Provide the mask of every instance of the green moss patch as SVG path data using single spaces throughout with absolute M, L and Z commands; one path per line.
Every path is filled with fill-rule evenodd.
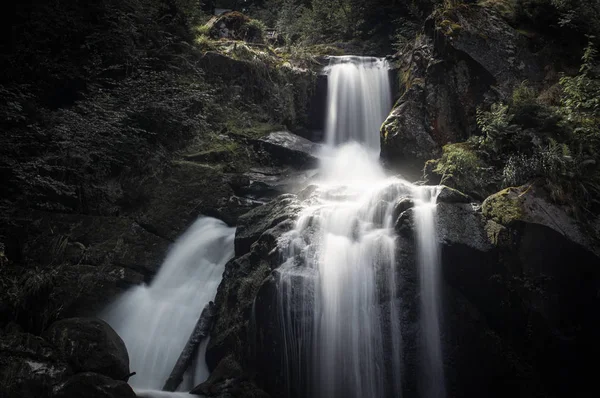
M 516 188 L 508 188 L 490 196 L 483 202 L 482 209 L 484 216 L 500 224 L 507 226 L 512 224 L 516 221 L 520 220 L 524 217 L 523 202 L 520 196 L 520 191 Z

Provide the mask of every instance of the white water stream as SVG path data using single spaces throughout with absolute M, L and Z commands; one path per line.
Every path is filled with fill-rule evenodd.
M 214 298 L 223 274 L 225 263 L 234 256 L 234 238 L 235 228 L 228 227 L 221 220 L 205 217 L 199 219 L 175 242 L 154 280 L 149 286 L 143 285 L 131 289 L 104 311 L 101 317 L 113 327 L 125 342 L 130 357 L 130 369 L 137 373 L 128 380 L 139 396 L 157 397 L 190 396 L 187 392 L 183 393 L 160 392 L 190 336 L 205 305 Z M 188 391 L 208 377 L 208 371 L 204 358 L 207 340 L 199 348 L 193 371 L 188 371 L 179 390 Z
M 355 57 L 335 57 L 328 68 L 328 112 L 326 130 L 326 147 L 322 157 L 320 175 L 316 190 L 306 199 L 295 228 L 279 243 L 287 247 L 288 256 L 278 271 L 280 316 L 285 345 L 284 361 L 287 365 L 288 395 L 328 398 L 363 398 L 400 397 L 402 393 L 402 330 L 397 298 L 399 282 L 396 258 L 396 241 L 394 209 L 400 198 L 413 198 L 415 205 L 416 241 L 420 270 L 422 368 L 427 381 L 421 395 L 426 398 L 440 398 L 444 397 L 437 296 L 437 276 L 438 258 L 434 224 L 437 187 L 414 186 L 402 179 L 387 176 L 379 162 L 379 128 L 392 106 L 387 64 L 383 59 Z M 298 314 L 312 314 L 312 322 L 297 322 Z

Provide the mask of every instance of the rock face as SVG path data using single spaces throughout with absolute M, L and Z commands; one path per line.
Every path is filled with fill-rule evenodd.
M 309 140 L 286 131 L 272 132 L 266 137 L 259 140 L 259 144 L 267 151 L 271 153 L 274 158 L 285 164 L 290 164 L 301 167 L 314 167 L 317 163 L 317 154 L 319 145 Z
M 110 378 L 100 374 L 89 372 L 77 374 L 54 388 L 52 398 L 78 398 L 82 397 L 91 398 L 136 398 L 136 395 L 132 389 L 126 382 L 114 380 Z
M 67 379 L 73 372 L 70 366 L 62 359 L 60 354 L 55 348 L 40 337 L 25 333 L 0 335 L 0 386 L 2 386 L 1 397 L 6 398 L 45 397 L 51 396 L 53 386 Z
M 510 219 L 501 218 L 494 196 L 483 204 L 471 203 L 466 195 L 449 188 L 442 188 L 437 205 L 437 237 L 441 251 L 441 283 L 440 290 L 442 341 L 447 396 L 566 396 L 579 385 L 590 388 L 593 382 L 592 371 L 580 358 L 592 360 L 599 347 L 593 331 L 600 327 L 600 318 L 598 314 L 600 283 L 599 256 L 577 243 L 581 236 L 571 221 L 558 215 L 559 209 L 547 208 L 554 226 L 543 213 L 546 205 L 541 192 L 524 188 L 508 194 L 498 193 L 527 204 Z M 273 396 L 293 397 L 302 396 L 306 391 L 286 388 L 286 379 L 294 384 L 299 372 L 290 374 L 285 371 L 284 342 L 280 324 L 281 302 L 277 267 L 283 262 L 277 243 L 292 226 L 296 217 L 297 197 L 286 195 L 241 217 L 236 244 L 236 257 L 228 264 L 216 301 L 219 311 L 207 356 L 209 366 L 214 370 L 220 361 L 229 356 L 248 374 L 256 374 L 256 384 Z M 399 308 L 403 343 L 403 363 L 402 384 L 404 397 L 421 394 L 419 385 L 421 338 L 420 326 L 419 275 L 414 237 L 413 203 L 409 200 L 397 204 L 397 260 L 398 284 L 396 297 L 381 297 L 380 308 L 382 314 L 388 314 L 392 301 Z M 305 301 L 285 303 L 297 327 L 310 329 L 313 315 L 306 313 Z M 292 281 L 291 289 L 303 289 L 303 300 L 310 300 L 310 275 L 298 264 L 298 286 Z M 385 376 L 389 384 L 397 377 L 388 370 Z M 299 363 L 308 363 L 306 359 L 298 358 Z
M 191 390 L 189 394 L 201 395 L 206 397 L 225 398 L 268 398 L 269 395 L 257 387 L 248 377 L 244 372 L 242 368 L 232 357 L 227 357 L 221 360 L 208 379 L 203 383 Z
M 507 98 L 515 86 L 526 80 L 533 84 L 543 79 L 543 74 L 537 58 L 529 51 L 528 39 L 511 26 L 492 9 L 484 5 L 472 4 L 434 12 L 425 23 L 425 35 L 421 35 L 399 53 L 399 73 L 401 84 L 401 96 L 381 130 L 382 157 L 389 165 L 422 167 L 426 160 L 438 157 L 441 146 L 447 143 L 464 141 L 477 130 L 475 115 L 479 105 Z
M 278 267 L 281 256 L 276 247 L 277 240 L 286 232 L 293 228 L 298 209 L 298 202 L 295 195 L 282 195 L 282 196 L 263 206 L 256 208 L 240 218 L 235 240 L 235 249 L 236 257 L 227 263 L 215 300 L 217 312 L 206 355 L 207 363 L 210 369 L 215 369 L 218 363 L 228 356 L 243 365 L 246 370 L 252 370 L 259 366 L 253 353 L 255 349 L 251 336 L 254 326 L 252 322 L 254 311 L 262 311 L 252 307 L 259 291 L 268 280 L 273 268 Z M 261 366 L 271 366 L 276 364 L 261 364 Z
M 46 331 L 45 336 L 47 340 L 58 348 L 76 372 L 93 372 L 119 380 L 124 380 L 129 374 L 129 357 L 124 343 L 114 330 L 105 322 L 96 318 L 68 318 L 55 323 Z

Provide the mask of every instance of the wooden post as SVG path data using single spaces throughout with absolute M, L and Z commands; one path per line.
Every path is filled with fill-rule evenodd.
M 162 390 L 171 392 L 175 391 L 182 382 L 184 374 L 197 351 L 199 345 L 202 340 L 207 337 L 215 314 L 214 304 L 211 300 L 205 307 L 202 312 L 188 341 L 178 359 Z

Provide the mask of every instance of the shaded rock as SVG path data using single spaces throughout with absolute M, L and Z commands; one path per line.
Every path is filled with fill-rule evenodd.
M 493 246 L 489 241 L 484 228 L 484 220 L 479 210 L 479 206 L 466 203 L 447 203 L 443 202 L 437 204 L 437 238 L 444 245 L 465 245 L 482 252 L 492 250 Z
M 257 141 L 259 145 L 272 155 L 273 158 L 284 164 L 289 164 L 298 167 L 312 167 L 317 165 L 318 161 L 317 156 L 319 145 L 302 137 L 298 136 L 287 131 L 279 131 L 271 133 L 264 138 Z
M 381 149 L 381 157 L 389 162 L 402 167 L 413 164 L 421 164 L 427 160 L 436 157 L 441 153 L 438 145 L 431 136 L 427 124 L 427 117 L 424 105 L 424 88 L 416 84 L 400 99 L 384 122 L 381 129 L 382 142 Z
M 184 155 L 183 158 L 188 161 L 199 162 L 226 162 L 231 161 L 233 155 L 231 150 L 227 149 L 217 149 L 213 150 L 210 150 L 188 154 Z
M 236 195 L 246 197 L 255 200 L 263 201 L 272 199 L 277 196 L 303 188 L 316 174 L 318 170 L 308 170 L 300 171 L 288 168 L 256 167 L 243 174 L 232 176 L 231 185 Z
M 184 231 L 201 215 L 211 216 L 221 219 L 230 225 L 234 225 L 238 217 L 256 205 L 246 201 L 235 199 L 235 195 L 228 178 L 219 168 L 187 161 L 177 161 L 162 175 L 145 182 L 139 189 L 140 195 L 138 208 L 132 215 L 140 225 L 157 235 L 173 241 Z
M 497 11 L 488 7 L 472 6 L 454 10 L 450 18 L 458 28 L 451 31 L 445 30 L 441 22 L 437 22 L 437 27 L 445 36 L 448 42 L 453 48 L 466 54 L 474 60 L 493 76 L 498 83 L 500 89 L 507 95 L 511 93 L 513 88 L 522 81 L 527 80 L 531 82 L 540 81 L 545 77 L 537 59 L 529 50 L 528 39 L 507 23 Z
M 69 318 L 54 323 L 44 334 L 47 340 L 56 346 L 77 372 L 93 372 L 108 376 L 118 380 L 124 379 L 129 373 L 129 358 L 125 344 L 115 331 L 105 321 L 95 318 Z
M 161 264 L 170 242 L 149 231 L 131 219 L 114 217 L 100 217 L 71 214 L 55 214 L 39 212 L 23 219 L 23 234 L 27 237 L 21 248 L 26 263 L 37 265 L 50 265 L 66 263 L 75 264 L 104 265 L 119 266 L 130 269 L 148 276 L 153 275 Z
M 224 398 L 226 397 L 237 398 L 269 398 L 268 394 L 256 386 L 249 378 L 242 368 L 232 357 L 228 356 L 219 362 L 217 366 L 206 381 L 192 389 L 189 393 L 203 396 Z
M 68 378 L 73 372 L 56 349 L 40 337 L 24 333 L 0 335 L 0 385 L 2 398 L 50 397 L 53 386 Z
M 437 9 L 425 24 L 425 35 L 420 35 L 399 54 L 400 98 L 381 129 L 381 156 L 389 164 L 396 167 L 410 167 L 421 169 L 425 161 L 438 157 L 441 147 L 447 143 L 464 141 L 473 134 L 477 134 L 476 111 L 479 106 L 506 99 L 511 95 L 512 89 L 526 80 L 534 84 L 542 80 L 544 75 L 537 58 L 528 48 L 528 39 L 504 21 L 496 11 L 484 5 L 475 4 Z M 427 176 L 434 177 L 429 171 Z
M 469 197 L 461 192 L 455 189 L 446 186 L 442 186 L 437 198 L 437 203 L 470 203 L 471 201 Z
M 132 389 L 126 382 L 114 380 L 104 375 L 90 372 L 77 374 L 54 388 L 52 396 L 54 398 L 136 398 L 136 395 Z
M 254 209 L 240 217 L 235 239 L 235 248 L 236 256 L 241 256 L 249 251 L 252 244 L 268 229 L 273 227 L 281 222 L 294 217 L 299 210 L 299 203 L 294 195 L 289 194 L 287 195 L 282 195 L 276 199 L 264 205 Z
M 508 226 L 521 222 L 540 224 L 552 229 L 574 242 L 582 245 L 597 255 L 600 255 L 600 248 L 589 235 L 584 233 L 574 219 L 568 215 L 564 209 L 551 202 L 546 192 L 541 188 L 534 185 L 526 185 L 519 187 L 508 188 L 488 197 L 482 204 L 483 215 L 488 218 L 503 225 Z
M 235 240 L 236 257 L 227 263 L 215 300 L 217 311 L 210 341 L 207 349 L 206 358 L 209 368 L 214 369 L 223 358 L 230 355 L 246 369 L 251 359 L 249 340 L 250 323 L 257 294 L 274 268 L 280 264 L 281 257 L 276 248 L 276 244 L 284 234 L 293 228 L 299 205 L 295 195 L 282 195 L 276 199 L 251 211 L 240 218 Z
M 410 208 L 414 207 L 414 201 L 410 198 L 400 198 L 394 206 L 392 216 L 396 221 L 400 216 L 400 215 Z

